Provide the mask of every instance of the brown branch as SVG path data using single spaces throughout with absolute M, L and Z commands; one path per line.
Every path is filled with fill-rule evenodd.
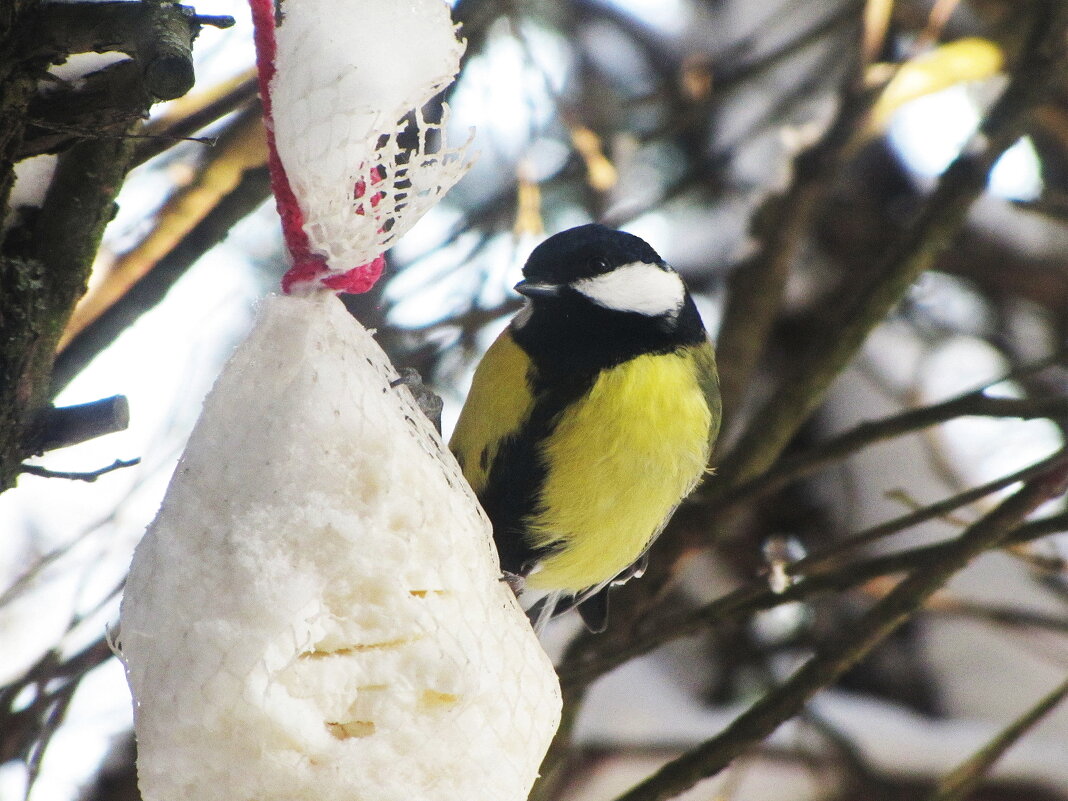
M 733 488 L 720 488 L 719 495 L 713 489 L 704 500 L 718 509 L 764 497 L 783 488 L 790 483 L 870 445 L 965 416 L 1010 417 L 1025 419 L 1068 419 L 1068 397 L 1016 398 L 990 397 L 981 389 L 939 403 L 908 411 L 880 420 L 865 422 L 800 454 L 783 458 L 762 474 Z
M 913 223 L 883 256 L 871 282 L 860 290 L 856 298 L 835 321 L 815 335 L 807 355 L 756 414 L 726 459 L 720 464 L 718 482 L 729 486 L 752 478 L 771 466 L 802 424 L 819 405 L 832 381 L 850 363 L 869 333 L 894 308 L 917 277 L 929 268 L 962 225 L 971 204 L 983 191 L 992 165 L 1022 134 L 1031 108 L 1043 98 L 1063 68 L 1065 19 L 1068 11 L 1060 2 L 1038 3 L 1034 23 L 1009 85 L 987 115 L 973 141 L 948 168 Z
M 74 142 L 99 138 L 103 135 L 127 136 L 131 125 L 142 118 L 152 103 L 152 97 L 145 89 L 140 68 L 133 60 L 127 60 L 109 66 L 88 75 L 76 85 L 65 85 L 36 96 L 30 101 L 26 114 L 26 128 L 21 147 L 15 158 L 19 160 L 47 153 L 58 153 L 70 147 Z
M 229 88 L 205 100 L 203 104 L 184 113 L 155 119 L 135 134 L 125 131 L 130 123 L 143 117 L 150 99 L 144 91 L 140 79 L 140 72 L 132 61 L 124 61 L 90 74 L 80 81 L 77 87 L 61 87 L 33 99 L 27 111 L 29 124 L 17 159 L 61 151 L 74 141 L 106 135 L 123 136 L 138 140 L 131 166 L 138 166 L 181 142 L 188 141 L 214 146 L 219 137 L 193 137 L 195 132 L 258 98 L 257 78 L 240 78 Z
M 113 212 L 113 200 L 124 178 L 131 152 L 130 142 L 120 139 L 81 142 L 62 154 L 44 202 L 32 225 L 21 233 L 28 239 L 0 256 L 0 340 L 3 350 L 0 366 L 0 490 L 10 487 L 20 469 L 20 463 L 33 452 L 32 436 L 37 415 L 46 407 L 55 347 L 77 298 L 84 292 L 92 261 L 105 227 Z
M 836 117 L 818 141 L 800 153 L 792 164 L 793 182 L 783 195 L 767 199 L 758 211 L 753 223 L 753 232 L 761 243 L 760 250 L 733 271 L 728 281 L 729 292 L 717 345 L 717 355 L 721 369 L 720 385 L 725 421 L 731 420 L 742 399 L 751 376 L 764 352 L 774 322 L 780 310 L 789 271 L 832 177 L 839 168 L 853 136 L 870 108 L 874 93 L 864 90 L 860 74 L 859 54 L 854 53 L 854 60 Z
M 1044 472 L 1063 458 L 1063 451 L 1044 460 L 987 483 L 954 495 L 948 498 L 856 533 L 832 545 L 813 552 L 787 566 L 787 572 L 792 575 L 800 575 L 815 566 L 835 560 L 844 553 L 933 519 L 941 517 L 962 506 L 972 503 L 1013 484 L 1027 480 Z
M 974 755 L 957 767 L 943 779 L 935 793 L 931 795 L 930 801 L 963 801 L 978 787 L 983 776 L 1002 755 L 1037 723 L 1063 701 L 1068 695 L 1068 678 L 1002 731 Z
M 42 3 L 28 25 L 24 46 L 27 51 L 49 53 L 51 62 L 61 61 L 66 55 L 89 52 L 123 52 L 132 56 L 139 66 L 145 88 L 157 99 L 168 100 L 183 96 L 194 84 L 194 74 L 190 50 L 200 28 L 200 21 L 192 8 L 170 2 L 104 2 Z M 225 18 L 204 18 L 209 24 L 227 26 Z
M 261 205 L 269 195 L 269 178 L 266 168 L 256 168 L 245 172 L 237 186 L 164 257 L 121 298 L 72 339 L 56 359 L 53 377 L 52 392 L 57 394 L 93 358 L 107 347 L 123 331 L 147 311 L 160 302 L 166 293 L 197 259 L 227 236 L 234 225 Z
M 218 146 L 201 153 L 196 173 L 188 183 L 175 189 L 155 215 L 154 223 L 136 245 L 115 257 L 105 269 L 100 270 L 93 285 L 79 301 L 71 316 L 59 344 L 60 352 L 76 336 L 131 289 L 133 285 L 157 267 L 158 263 L 190 236 L 191 231 L 237 188 L 244 173 L 267 164 L 267 151 L 261 112 L 258 107 L 249 107 L 232 119 L 219 137 Z
M 66 706 L 82 678 L 91 670 L 113 657 L 105 637 L 101 637 L 77 653 L 63 660 L 57 651 L 49 651 L 21 677 L 0 688 L 0 763 L 20 758 L 31 765 L 34 758 L 38 759 L 61 722 Z M 34 688 L 30 703 L 16 707 L 16 702 L 28 688 Z
M 1068 246 L 1068 216 L 1043 219 L 1042 214 L 1052 214 L 1052 209 L 1031 209 L 1022 203 L 1009 204 L 997 199 L 985 199 L 983 209 L 969 218 L 960 234 L 938 258 L 935 270 L 966 278 L 996 305 L 1020 296 L 1061 319 L 1068 318 L 1068 272 L 1063 255 Z M 843 182 L 824 206 L 816 233 L 819 247 L 862 282 L 881 253 L 902 229 L 902 210 L 916 208 L 923 199 L 919 188 L 908 182 L 901 163 L 885 141 L 864 149 L 850 182 Z M 1043 106 L 1036 107 L 1033 117 L 1037 118 Z
M 1024 518 L 1039 506 L 1068 489 L 1068 460 L 1063 460 L 1057 468 L 1029 483 L 953 541 L 941 558 L 915 570 L 870 609 L 847 631 L 826 644 L 782 685 L 764 696 L 732 722 L 724 731 L 662 768 L 655 774 L 619 797 L 619 801 L 662 801 L 673 797 L 705 778 L 715 775 L 751 746 L 776 730 L 783 722 L 797 714 L 814 694 L 835 681 L 901 625 L 954 574 L 985 550 L 998 547 Z
M 220 93 L 216 92 L 217 87 L 210 91 L 205 98 L 191 96 L 182 100 L 179 113 L 166 116 L 155 120 L 144 127 L 141 134 L 145 139 L 136 146 L 133 163 L 139 165 L 170 148 L 175 142 L 188 140 L 195 133 L 211 123 L 253 101 L 258 104 L 258 80 L 254 74 L 249 76 L 242 75 Z M 188 110 L 186 105 L 194 105 Z
M 873 579 L 920 568 L 940 562 L 954 549 L 957 540 L 949 540 L 850 563 L 830 571 L 808 574 L 781 592 L 776 592 L 764 581 L 744 586 L 697 609 L 679 613 L 654 613 L 634 622 L 626 638 L 611 641 L 612 648 L 603 646 L 604 639 L 580 638 L 573 644 L 558 672 L 565 693 L 579 691 L 598 677 L 631 659 L 649 652 L 669 642 L 713 627 L 725 625 L 745 616 L 786 603 L 809 600 L 830 593 L 839 593 L 860 586 Z M 1007 536 L 1003 545 L 1008 546 L 1036 540 L 1068 529 L 1068 512 L 1023 523 Z
M 1003 627 L 1040 629 L 1061 634 L 1068 634 L 1068 619 L 1059 614 L 1051 614 L 1016 607 L 971 603 L 955 598 L 946 598 L 935 596 L 924 611 L 933 614 L 971 619 Z
M 6 232 L 0 245 L 0 492 L 12 485 L 24 459 L 36 451 L 39 415 L 47 408 L 57 342 L 78 297 L 85 291 L 88 275 L 106 224 L 114 214 L 114 200 L 131 164 L 132 144 L 123 130 L 104 130 L 102 137 L 75 141 L 59 159 L 41 208 L 28 213 Z M 147 115 L 150 97 L 174 97 L 192 85 L 191 43 L 200 27 L 189 8 L 158 2 L 82 2 L 78 3 L 28 3 L 5 15 L 5 42 L 12 45 L 0 61 L 0 216 L 6 217 L 14 157 L 22 146 L 28 108 L 42 69 L 70 53 L 117 50 L 133 54 L 143 87 L 136 94 L 142 106 L 139 116 Z M 79 129 L 83 122 L 52 119 L 49 125 Z M 102 82 L 127 73 L 128 68 L 106 69 Z M 132 114 L 128 96 L 119 105 Z M 93 117 L 86 125 L 102 125 L 101 118 Z

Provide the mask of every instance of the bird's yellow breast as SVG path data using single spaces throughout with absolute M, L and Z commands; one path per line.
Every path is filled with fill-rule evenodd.
M 461 463 L 464 474 L 475 493 L 480 495 L 486 487 L 490 467 L 495 459 L 502 440 L 509 435 L 514 435 L 529 416 L 535 401 L 529 387 L 528 375 L 531 365 L 529 357 L 515 342 L 507 330 L 498 337 L 487 351 L 475 372 L 470 392 L 450 441 L 450 447 Z
M 564 410 L 541 450 L 548 469 L 540 498 L 540 510 L 529 521 L 528 533 L 534 546 L 562 546 L 542 561 L 538 569 L 527 577 L 528 587 L 577 591 L 607 581 L 634 562 L 663 527 L 673 510 L 701 478 L 709 456 L 709 437 L 714 414 L 702 388 L 697 368 L 702 359 L 684 358 L 689 348 L 674 354 L 640 356 L 601 372 L 589 392 Z

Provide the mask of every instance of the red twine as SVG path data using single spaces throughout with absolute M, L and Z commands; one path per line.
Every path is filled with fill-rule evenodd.
M 270 86 L 275 73 L 276 52 L 274 0 L 249 0 L 254 27 L 257 67 L 268 148 L 268 161 L 272 187 L 281 221 L 284 240 L 293 260 L 293 266 L 282 278 L 281 286 L 284 293 L 289 294 L 296 288 L 317 282 L 338 292 L 361 293 L 370 289 L 381 275 L 386 260 L 382 254 L 369 262 L 342 273 L 333 273 L 327 265 L 325 257 L 314 252 L 304 228 L 304 217 L 287 177 L 277 151 L 273 126 L 273 115 Z M 355 198 L 363 196 L 364 188 L 361 181 L 355 189 Z M 380 195 L 371 197 L 372 206 L 376 205 Z

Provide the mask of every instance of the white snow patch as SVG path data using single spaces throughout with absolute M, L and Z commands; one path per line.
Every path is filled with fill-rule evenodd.
M 96 72 L 121 61 L 130 60 L 130 56 L 123 52 L 117 51 L 109 51 L 101 53 L 92 52 L 69 54 L 63 62 L 51 65 L 48 70 L 52 76 L 62 81 L 72 83 L 75 88 L 80 88 L 82 80 L 90 74 Z M 55 86 L 53 82 L 42 81 L 41 88 L 46 91 Z
M 10 212 L 4 219 L 0 232 L 6 231 L 17 222 L 19 209 L 24 207 L 41 208 L 54 174 L 58 158 L 55 154 L 46 154 L 18 161 L 14 167 L 14 181 L 8 203 Z

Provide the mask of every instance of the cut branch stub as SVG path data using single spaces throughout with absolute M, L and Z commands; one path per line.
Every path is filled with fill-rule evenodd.
M 125 430 L 129 423 L 129 403 L 125 396 L 117 395 L 84 404 L 64 407 L 47 407 L 39 413 L 33 427 L 33 433 L 27 441 L 27 447 L 35 454 L 70 446 L 107 434 Z
M 125 2 L 41 3 L 30 25 L 31 36 L 26 39 L 26 49 L 41 54 L 48 54 L 54 62 L 61 62 L 68 55 L 87 52 L 121 52 L 129 54 L 140 66 L 145 87 L 158 100 L 174 99 L 186 93 L 195 82 L 190 48 L 202 25 L 193 8 L 169 3 Z M 211 24 L 221 27 L 233 22 L 231 18 L 210 18 Z

